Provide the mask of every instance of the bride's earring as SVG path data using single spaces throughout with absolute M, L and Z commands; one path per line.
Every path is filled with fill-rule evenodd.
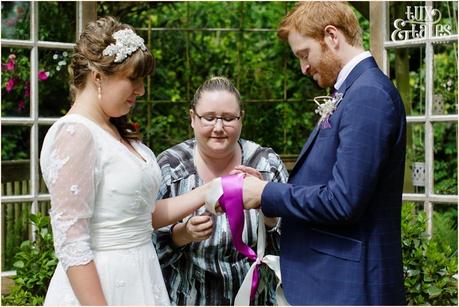
M 102 92 L 100 82 L 98 85 L 98 96 L 99 102 L 102 98 Z

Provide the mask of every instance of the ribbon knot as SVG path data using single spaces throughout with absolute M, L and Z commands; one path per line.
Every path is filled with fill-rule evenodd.
M 243 175 L 239 174 L 217 178 L 213 180 L 211 192 L 206 197 L 206 208 L 211 212 L 215 214 L 215 207 L 218 201 L 222 209 L 226 213 L 232 237 L 232 242 L 237 251 L 244 255 L 253 262 L 248 271 L 235 298 L 235 305 L 246 306 L 250 304 L 254 299 L 258 288 L 260 277 L 259 267 L 264 263 L 274 272 L 279 280 L 276 290 L 276 299 L 278 305 L 288 305 L 283 294 L 281 283 L 279 256 L 268 255 L 264 255 L 266 244 L 266 233 L 263 214 L 259 211 L 258 218 L 257 254 L 247 245 L 242 241 L 242 236 L 244 225 L 244 211 L 242 194 L 243 192 Z

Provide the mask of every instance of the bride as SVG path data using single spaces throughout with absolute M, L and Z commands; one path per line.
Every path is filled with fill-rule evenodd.
M 138 97 L 144 94 L 144 77 L 152 73 L 154 69 L 154 60 L 141 39 L 129 25 L 122 24 L 110 16 L 89 24 L 76 44 L 69 72 L 74 102 L 69 112 L 50 128 L 45 138 L 41 154 L 41 167 L 45 181 L 51 196 L 51 208 L 50 215 L 53 229 L 55 249 L 59 262 L 48 289 L 44 305 L 169 305 L 169 300 L 156 253 L 151 242 L 152 225 L 151 216 L 152 211 L 154 224 L 160 227 L 176 222 L 191 213 L 203 204 L 207 185 L 177 198 L 161 200 L 155 204 L 161 175 L 154 153 L 141 142 L 138 134 L 128 122 L 126 116 Z M 173 211 L 169 210 L 171 201 L 175 203 Z

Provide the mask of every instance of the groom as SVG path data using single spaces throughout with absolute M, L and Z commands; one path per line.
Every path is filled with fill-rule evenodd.
M 361 30 L 352 9 L 346 4 L 337 2 L 306 2 L 297 5 L 282 21 L 278 34 L 281 39 L 288 41 L 291 49 L 299 61 L 303 74 L 311 76 L 322 88 L 333 87 L 334 98 L 328 100 L 328 107 L 320 111 L 321 119 L 304 146 L 287 184 L 266 182 L 251 176 L 246 177 L 244 184 L 244 205 L 246 209 L 260 207 L 265 215 L 271 217 L 282 217 L 281 234 L 281 254 L 280 258 L 283 288 L 287 301 L 293 305 L 405 305 L 404 297 L 401 246 L 401 212 L 405 149 L 405 137 L 406 121 L 404 107 L 398 92 L 391 82 L 379 69 L 373 57 L 362 48 Z

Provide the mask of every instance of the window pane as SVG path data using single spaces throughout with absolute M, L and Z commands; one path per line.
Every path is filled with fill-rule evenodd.
M 458 191 L 457 190 L 457 171 L 458 167 L 457 160 L 457 122 L 451 122 L 447 123 L 433 123 L 434 137 L 434 193 L 438 194 L 457 195 Z
M 2 72 L 1 77 L 2 89 L 2 95 L 1 112 L 2 116 L 23 117 L 28 117 L 30 114 L 30 95 L 31 91 L 30 84 L 30 50 L 14 48 L 2 48 L 2 53 L 1 57 L 2 61 Z
M 1 136 L 2 144 L 2 161 L 11 160 L 26 160 L 30 159 L 30 127 L 18 126 L 11 126 L 2 126 Z
M 70 107 L 70 97 L 68 81 L 69 80 L 67 67 L 71 58 L 70 51 L 58 51 L 46 49 L 39 49 L 39 70 L 38 74 L 39 78 L 39 110 L 40 116 L 60 117 L 66 113 Z
M 390 65 L 389 75 L 391 79 L 396 86 L 400 93 L 404 102 L 407 115 L 421 115 L 425 114 L 425 95 L 426 91 L 425 86 L 425 47 L 416 47 L 414 48 L 406 48 L 392 49 L 388 50 L 389 61 Z
M 46 134 L 51 126 L 47 125 L 40 125 L 39 128 L 39 160 L 41 157 L 41 151 L 43 144 L 44 139 Z M 38 190 L 39 188 L 39 193 L 45 194 L 48 193 L 48 190 L 44 182 L 43 177 L 41 170 L 41 168 L 39 165 L 39 185 Z
M 458 33 L 457 29 L 458 21 L 458 1 L 433 1 L 433 7 L 439 10 L 441 14 L 436 14 L 436 17 L 434 18 L 433 31 L 433 36 L 440 36 L 456 34 Z
M 1 1 L 1 35 L 2 39 L 17 39 L 28 40 L 30 37 L 30 2 L 22 1 Z
M 38 4 L 40 18 L 39 19 L 40 23 L 39 32 L 39 40 L 47 41 L 66 42 L 75 43 L 76 29 L 76 2 L 72 1 L 40 1 Z
M 28 220 L 29 212 L 30 214 L 31 203 L 23 202 L 25 203 L 5 203 L 1 204 L 1 215 L 2 251 L 2 271 L 14 270 L 13 264 L 14 262 L 14 255 L 17 253 L 22 242 L 30 238 L 31 226 Z M 22 193 L 24 188 L 28 187 L 28 184 L 23 182 L 18 181 L 13 184 L 6 184 L 2 183 L 2 194 L 4 189 L 10 189 L 13 193 L 20 194 Z
M 425 193 L 425 156 L 424 152 L 425 148 L 424 143 L 424 135 L 425 133 L 424 124 L 414 123 L 407 123 L 407 147 L 405 167 L 405 176 L 403 193 Z
M 457 253 L 458 233 L 457 222 L 458 220 L 457 209 L 458 211 L 457 204 L 434 204 L 432 239 L 439 244 L 439 251 L 446 255 L 448 257 L 452 257 L 452 259 L 456 259 L 456 266 L 457 264 Z
M 458 74 L 457 67 L 457 43 L 443 43 L 434 45 L 434 78 L 433 76 L 434 86 L 432 108 L 432 114 L 457 114 L 458 94 L 458 87 L 457 78 Z

